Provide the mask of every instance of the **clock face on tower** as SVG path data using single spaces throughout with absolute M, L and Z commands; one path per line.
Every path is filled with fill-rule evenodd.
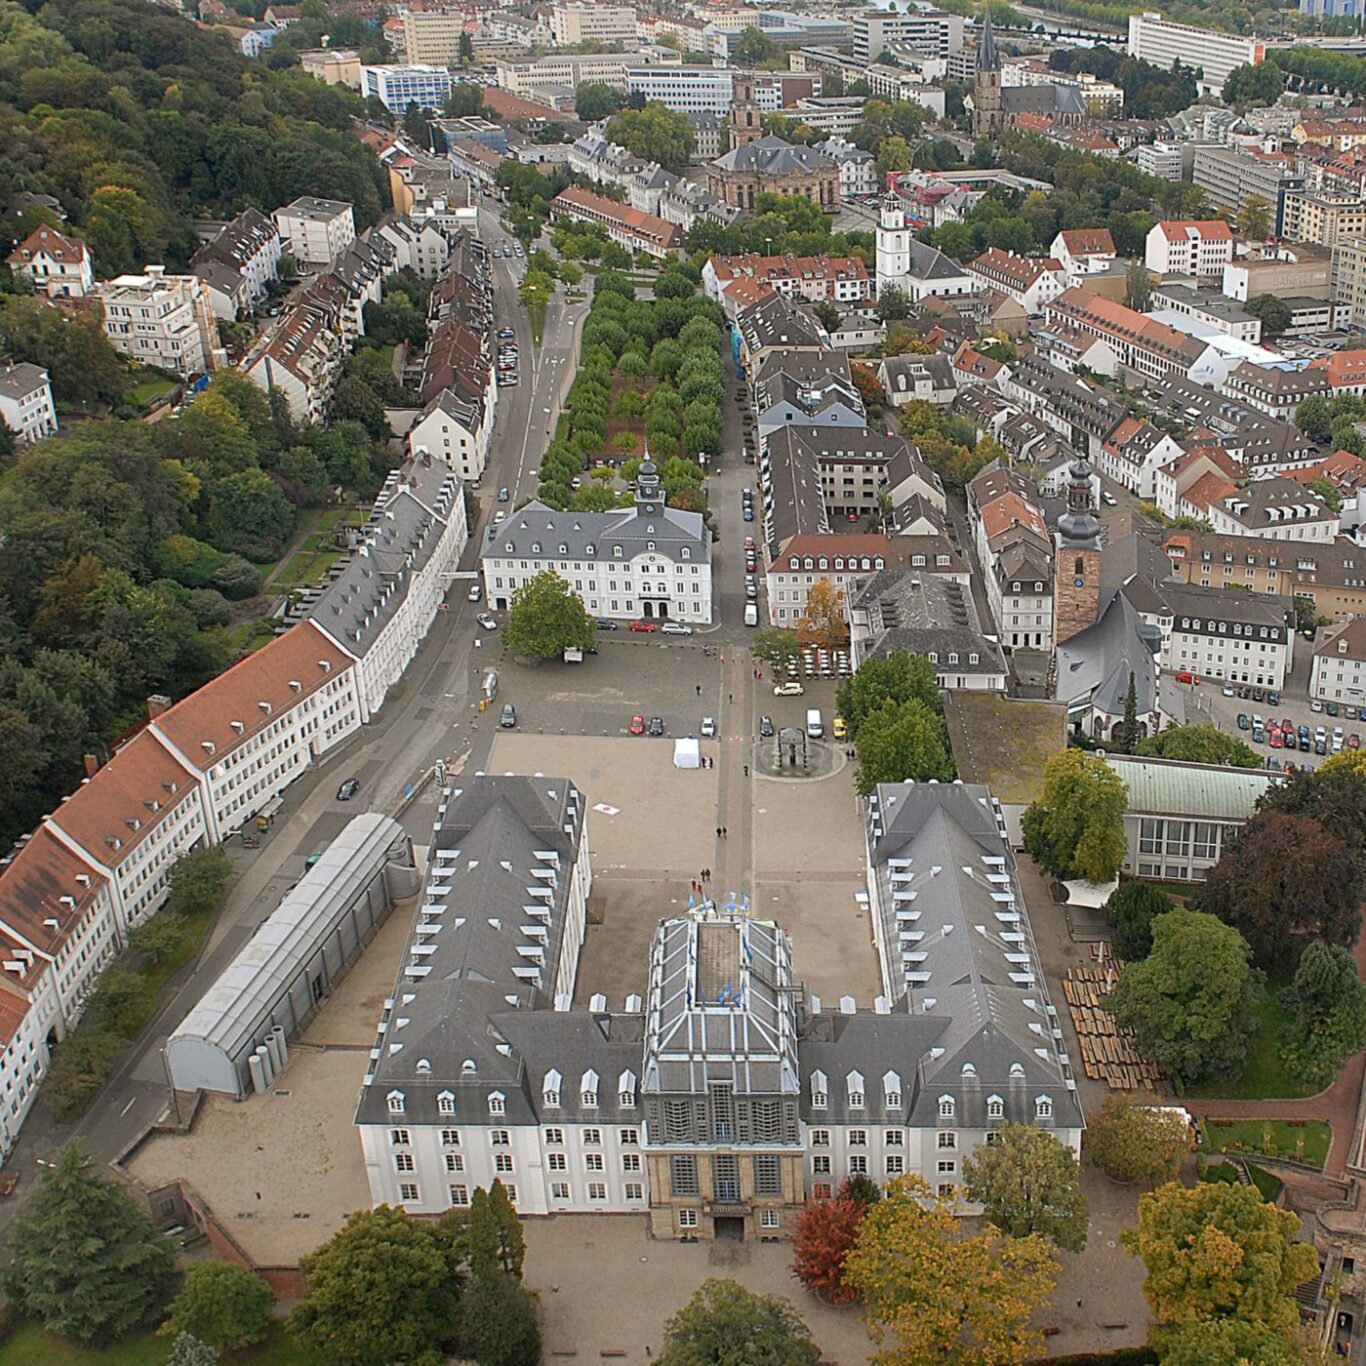
M 1085 580 L 1081 577 L 1074 578 L 1074 587 L 1081 588 L 1085 586 Z

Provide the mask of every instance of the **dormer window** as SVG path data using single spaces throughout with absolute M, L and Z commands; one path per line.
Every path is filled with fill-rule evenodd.
M 689 547 L 682 547 L 680 553 L 680 557 L 685 560 L 690 559 L 691 557 L 691 552 Z
M 506 1115 L 506 1098 L 502 1092 L 492 1092 L 488 1100 L 488 1108 L 490 1115 L 500 1117 Z
M 826 1109 L 828 1104 L 828 1083 L 824 1072 L 817 1071 L 812 1074 L 811 1081 L 811 1105 L 813 1109 L 822 1110 Z
M 532 542 L 531 551 L 533 554 L 537 554 L 541 553 L 541 543 L 537 542 Z
M 1053 1110 L 1053 1104 L 1051 1098 L 1044 1096 L 1036 1097 L 1035 1106 L 1036 1119 L 1043 1120 L 1052 1118 Z
M 586 1108 L 596 1108 L 598 1104 L 599 1084 L 598 1074 L 592 1069 L 583 1074 L 581 1082 L 581 1104 Z
M 993 1095 L 987 1099 L 987 1114 L 989 1119 L 998 1120 L 1003 1117 L 1004 1109 L 1004 1105 L 1002 1099 L 998 1096 Z
M 1011 1064 L 1009 1070 L 1009 1076 L 1013 1079 L 1023 1079 L 1025 1075 L 1025 1070 L 1023 1064 L 1017 1061 Z
M 622 558 L 622 547 L 619 545 L 613 545 L 613 558 L 618 559 Z
M 443 1116 L 453 1116 L 456 1112 L 455 1096 L 449 1092 L 438 1093 L 437 1101 L 438 1113 Z
M 400 1091 L 392 1091 L 386 1096 L 388 1112 L 394 1115 L 402 1115 L 405 1111 L 405 1095 Z
M 955 1112 L 955 1102 L 952 1096 L 948 1095 L 944 1095 L 939 1098 L 938 1105 L 938 1114 L 941 1119 L 953 1119 Z

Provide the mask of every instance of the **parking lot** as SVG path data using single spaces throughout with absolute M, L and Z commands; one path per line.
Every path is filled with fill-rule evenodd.
M 1245 698 L 1238 695 L 1245 685 L 1239 684 L 1228 697 L 1227 686 L 1217 679 L 1201 678 L 1200 683 L 1175 683 L 1185 697 L 1187 723 L 1210 723 L 1248 743 L 1266 762 L 1273 760 L 1282 768 L 1287 759 L 1298 767 L 1315 768 L 1325 756 L 1296 747 L 1294 751 L 1270 744 L 1270 723 L 1289 719 L 1296 730 L 1307 725 L 1312 739 L 1319 726 L 1325 728 L 1325 751 L 1331 755 L 1335 728 L 1341 728 L 1344 749 L 1354 733 L 1366 737 L 1366 722 L 1347 714 L 1347 709 L 1338 707 L 1339 715 L 1335 718 L 1325 709 L 1315 712 L 1307 696 L 1313 647 L 1311 642 L 1297 635 L 1293 663 L 1277 702 L 1270 702 L 1264 689 L 1261 702 L 1251 695 Z M 1255 741 L 1251 719 L 1260 714 L 1266 726 L 1262 739 Z M 1246 730 L 1237 724 L 1240 713 L 1249 721 Z

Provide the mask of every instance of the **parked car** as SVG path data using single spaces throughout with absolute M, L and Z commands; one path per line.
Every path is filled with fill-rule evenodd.
M 804 687 L 799 681 L 791 680 L 774 686 L 773 690 L 774 696 L 804 696 Z
M 652 716 L 649 721 L 648 732 L 649 736 L 663 736 L 665 732 L 665 725 L 663 719 L 658 716 Z
M 337 801 L 349 801 L 357 795 L 360 786 L 359 779 L 355 777 L 351 777 L 343 781 L 337 792 Z
M 476 618 L 478 625 L 485 630 L 490 631 L 498 630 L 498 622 L 489 614 L 484 612 L 478 614 Z
M 1316 713 L 1320 713 L 1324 711 L 1324 705 L 1319 699 L 1312 699 L 1310 705 L 1310 711 Z
M 501 340 L 515 339 L 516 335 L 515 329 L 511 328 L 503 328 L 498 330 L 497 337 Z
M 1290 718 L 1283 718 L 1280 724 L 1283 731 L 1289 736 L 1296 734 L 1296 728 L 1293 722 Z
M 631 719 L 628 727 L 630 735 L 643 735 L 646 729 L 643 715 L 639 714 L 634 714 Z
M 1268 733 L 1268 742 L 1271 748 L 1279 748 L 1283 747 L 1283 735 L 1279 728 L 1273 728 Z
M 746 504 L 743 513 L 743 519 L 746 523 L 750 523 L 755 520 L 752 505 Z
M 1231 698 L 1235 696 L 1235 690 L 1231 684 L 1225 684 L 1222 689 L 1222 696 Z
M 770 717 L 766 715 L 761 715 L 760 720 L 759 732 L 761 738 L 770 738 L 775 734 L 773 722 Z
M 514 705 L 510 703 L 505 703 L 502 709 L 499 724 L 501 728 L 515 728 L 517 723 L 516 713 Z
M 477 603 L 482 599 L 482 586 L 475 582 L 470 588 L 467 596 L 469 601 Z
M 498 491 L 498 502 L 505 503 L 510 500 L 510 491 L 508 487 L 504 486 Z
M 1267 695 L 1267 701 L 1270 706 L 1279 706 L 1281 703 L 1281 695 L 1279 691 L 1275 690 L 1268 690 Z
M 1250 730 L 1250 719 L 1246 713 L 1238 713 L 1236 720 L 1238 728 L 1243 731 Z
M 663 623 L 660 628 L 661 633 L 682 636 L 689 636 L 693 634 L 693 627 L 671 620 Z
M 1107 490 L 1102 490 L 1100 496 L 1105 505 L 1112 507 L 1116 506 L 1118 502 L 1117 498 Z
M 1327 755 L 1328 751 L 1327 742 L 1323 739 L 1316 739 L 1314 747 L 1314 751 L 1316 755 L 1323 756 Z
M 619 629 L 618 623 L 614 620 L 602 618 L 597 618 L 595 623 L 598 631 L 615 631 Z
M 1355 750 L 1360 749 L 1360 735 L 1356 732 L 1352 732 L 1347 736 L 1346 743 L 1348 749 Z
M 1325 709 L 1328 716 L 1336 718 L 1339 714 L 1339 708 L 1337 703 L 1330 701 L 1325 704 Z
M 715 738 L 717 731 L 716 722 L 713 717 L 704 717 L 702 720 L 700 733 L 703 738 Z
M 1199 677 L 1191 672 L 1183 670 L 1176 673 L 1175 677 L 1175 681 L 1179 683 L 1195 685 L 1199 685 Z
M 832 723 L 832 730 L 833 738 L 837 740 L 846 740 L 848 737 L 848 728 L 847 723 L 843 717 L 839 716 L 834 716 Z
M 633 632 L 644 633 L 655 633 L 658 628 L 655 622 L 641 619 L 637 619 L 632 621 L 629 625 L 629 630 Z

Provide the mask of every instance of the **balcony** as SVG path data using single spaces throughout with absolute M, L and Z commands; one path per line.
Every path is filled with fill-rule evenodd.
M 719 1198 L 703 1205 L 703 1213 L 714 1218 L 746 1218 L 752 1213 L 752 1202 L 737 1199 L 727 1199 Z

